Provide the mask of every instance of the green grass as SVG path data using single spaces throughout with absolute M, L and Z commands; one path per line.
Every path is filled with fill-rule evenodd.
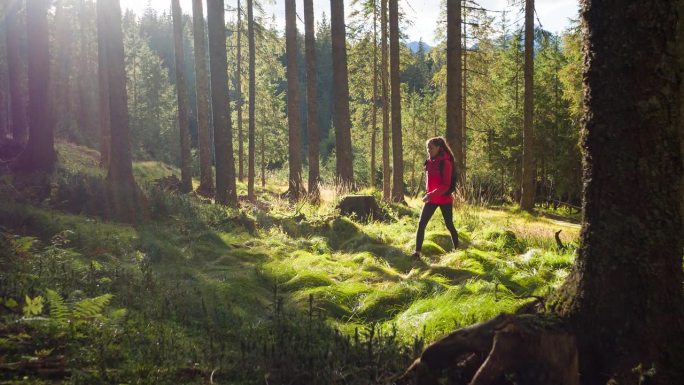
M 6 232 L 37 237 L 47 245 L 56 234 L 66 234 L 78 265 L 85 271 L 94 259 L 106 265 L 97 278 L 112 281 L 97 288 L 95 293 L 112 292 L 115 303 L 156 319 L 162 318 L 191 334 L 232 321 L 244 326 L 259 324 L 272 310 L 279 295 L 286 305 L 304 314 L 312 308 L 325 316 L 329 323 L 346 333 L 375 324 L 381 330 L 396 330 L 399 339 L 408 343 L 421 334 L 430 341 L 458 327 L 485 320 L 501 312 L 510 312 L 529 301 L 529 296 L 546 294 L 559 287 L 573 263 L 579 229 L 575 221 L 524 214 L 513 208 L 458 207 L 454 215 L 462 245 L 454 251 L 439 211 L 428 225 L 421 261 L 411 258 L 421 201 L 409 198 L 408 206 L 384 205 L 395 216 L 395 221 L 362 223 L 338 216 L 334 205 L 335 193 L 324 192 L 330 199 L 317 206 L 304 203 L 291 204 L 279 198 L 283 185 L 258 190 L 259 202 L 256 206 L 245 205 L 241 210 L 228 210 L 191 196 L 181 196 L 144 188 L 153 211 L 150 221 L 136 226 L 113 223 L 97 218 L 63 212 L 48 204 L 0 202 L 0 225 Z M 59 143 L 60 172 L 70 177 L 61 179 L 67 184 L 80 174 L 100 179 L 105 174 L 97 168 L 97 153 L 70 144 Z M 134 165 L 136 177 L 142 186 L 179 170 L 157 162 L 139 162 Z M 125 268 L 139 282 L 128 287 L 115 274 Z M 568 249 L 559 250 L 553 237 L 558 229 Z

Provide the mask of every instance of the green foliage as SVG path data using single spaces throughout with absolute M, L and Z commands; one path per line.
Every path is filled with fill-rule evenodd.
M 69 304 L 64 300 L 60 294 L 55 291 L 50 289 L 46 289 L 46 295 L 50 308 L 50 319 L 64 326 L 68 321 L 89 320 L 102 317 L 105 307 L 109 304 L 113 297 L 111 294 L 106 294 L 92 298 L 87 298 L 76 301 Z
M 27 295 L 25 297 L 25 302 L 23 308 L 23 312 L 24 316 L 28 317 L 38 315 L 42 313 L 43 309 L 43 296 L 37 296 L 32 298 Z
M 46 295 L 47 299 L 50 306 L 50 318 L 60 323 L 65 323 L 71 314 L 70 310 L 67 306 L 60 294 L 55 291 L 50 289 L 46 289 Z
M 89 298 L 81 300 L 77 302 L 73 305 L 73 317 L 77 319 L 82 319 L 95 318 L 101 315 L 104 308 L 108 305 L 111 300 L 113 296 L 110 294 L 106 294 L 93 298 Z
M 56 202 L 36 205 L 0 203 L 3 234 L 0 238 L 0 288 L 2 292 L 0 323 L 0 343 L 9 360 L 45 360 L 64 355 L 64 365 L 72 371 L 71 383 L 193 383 L 216 368 L 215 381 L 229 379 L 237 383 L 255 383 L 269 372 L 273 383 L 313 377 L 325 382 L 367 383 L 373 372 L 371 383 L 383 383 L 412 360 L 424 344 L 452 330 L 521 306 L 529 295 L 546 295 L 560 286 L 574 260 L 578 226 L 560 219 L 561 212 L 548 212 L 554 219 L 519 212 L 510 207 L 488 208 L 464 205 L 454 211 L 462 246 L 454 251 L 439 212 L 428 225 L 424 251 L 435 251 L 419 262 L 410 256 L 421 202 L 410 198 L 407 205 L 386 205 L 397 219 L 387 222 L 359 222 L 339 215 L 332 200 L 316 206 L 277 199 L 276 185 L 258 194 L 271 202 L 266 210 L 247 205 L 242 210 L 229 210 L 198 198 L 146 187 L 151 216 L 149 220 L 132 227 L 55 210 Z M 558 228 L 568 249 L 558 250 L 553 237 Z M 39 297 L 44 298 L 48 308 L 36 306 Z M 20 323 L 24 308 L 34 308 Z M 87 165 L 75 165 L 73 169 L 87 170 Z M 76 176 L 61 183 L 75 184 Z M 164 170 L 152 165 L 150 173 Z M 287 374 L 274 369 L 288 367 Z
M 126 66 L 128 101 L 132 141 L 135 145 L 132 149 L 138 159 L 155 159 L 171 164 L 180 164 L 180 153 L 178 144 L 177 110 L 175 90 L 164 64 L 164 60 L 153 51 L 150 41 L 151 37 L 141 32 L 141 26 L 147 20 L 138 20 L 133 13 L 126 13 L 123 18 L 124 46 Z

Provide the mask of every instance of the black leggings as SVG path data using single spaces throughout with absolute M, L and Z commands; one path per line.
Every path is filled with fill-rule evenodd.
M 422 246 L 426 228 L 429 221 L 438 207 L 439 207 L 444 218 L 445 224 L 451 235 L 452 242 L 455 249 L 458 245 L 458 234 L 453 223 L 453 207 L 452 203 L 440 204 L 426 203 L 423 207 L 420 217 L 416 237 L 416 244 L 415 251 L 420 253 Z

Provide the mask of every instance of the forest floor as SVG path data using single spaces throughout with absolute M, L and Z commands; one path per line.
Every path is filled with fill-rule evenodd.
M 559 212 L 528 214 L 511 207 L 479 207 L 461 204 L 454 214 L 462 245 L 455 251 L 438 212 L 429 224 L 421 261 L 411 257 L 421 200 L 408 198 L 408 206 L 382 204 L 393 220 L 364 222 L 340 216 L 335 207 L 338 196 L 325 189 L 321 206 L 291 204 L 278 196 L 287 186 L 273 184 L 257 189 L 258 201 L 253 205 L 243 202 L 240 210 L 225 209 L 201 198 L 162 191 L 153 187 L 155 180 L 178 172 L 176 168 L 156 162 L 136 162 L 133 169 L 150 205 L 149 219 L 136 225 L 108 222 L 97 215 L 102 203 L 96 194 L 103 176 L 96 152 L 66 143 L 58 143 L 59 169 L 50 178 L 50 191 L 33 190 L 8 175 L 0 179 L 0 382 L 19 383 L 25 375 L 36 383 L 191 383 L 211 381 L 219 383 L 367 383 L 384 383 L 415 357 L 423 346 L 448 332 L 516 309 L 559 288 L 573 263 L 579 231 L 577 216 Z M 246 185 L 238 183 L 239 195 L 246 195 Z M 563 248 L 553 238 L 559 229 Z

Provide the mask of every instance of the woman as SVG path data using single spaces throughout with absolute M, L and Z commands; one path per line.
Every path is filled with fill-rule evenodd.
M 450 189 L 452 172 L 455 172 L 454 167 L 454 156 L 444 137 L 435 137 L 426 141 L 429 158 L 425 161 L 426 179 L 426 193 L 423 199 L 424 205 L 420 216 L 416 238 L 415 252 L 412 257 L 419 258 L 424 238 L 425 230 L 430 219 L 438 207 L 440 208 L 445 224 L 451 235 L 452 242 L 455 249 L 459 244 L 458 234 L 453 224 L 453 197 Z

